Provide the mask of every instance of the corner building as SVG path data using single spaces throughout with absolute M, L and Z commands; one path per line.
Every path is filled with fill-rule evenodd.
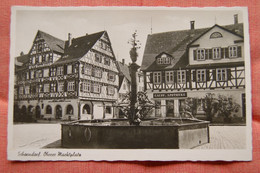
M 241 106 L 236 114 L 238 117 L 245 118 L 245 78 L 243 24 L 237 22 L 237 18 L 235 18 L 235 23 L 230 25 L 223 26 L 215 25 L 209 28 L 194 29 L 194 21 L 191 21 L 191 28 L 187 30 L 173 31 L 148 35 L 141 68 L 144 74 L 144 85 L 150 99 L 160 105 L 151 116 L 160 117 L 178 117 L 183 108 L 183 104 L 187 98 L 197 98 L 197 113 L 195 117 L 204 119 L 206 116 L 202 108 L 205 96 L 208 92 L 216 95 L 214 96 L 222 95 L 228 96 Z
M 112 106 L 118 97 L 118 70 L 116 65 L 116 61 L 107 32 L 104 31 L 72 39 L 69 33 L 67 41 L 61 40 L 42 31 L 38 31 L 32 45 L 31 49 L 27 54 L 16 57 L 15 68 L 15 94 L 14 112 L 15 116 L 22 116 L 23 118 L 27 116 L 37 119 L 45 118 L 48 119 L 65 119 L 69 120 L 84 119 L 96 119 L 113 118 L 115 110 Z

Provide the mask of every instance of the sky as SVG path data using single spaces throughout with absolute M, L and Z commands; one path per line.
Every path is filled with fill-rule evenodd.
M 221 25 L 234 24 L 234 14 L 238 14 L 238 19 L 239 23 L 243 22 L 243 13 L 238 9 L 225 8 L 225 10 L 216 8 L 197 9 L 179 8 L 123 8 L 98 8 L 71 8 L 67 9 L 61 8 L 37 8 L 22 9 L 17 9 L 14 22 L 15 44 L 14 43 L 15 56 L 19 56 L 20 52 L 28 53 L 32 45 L 35 36 L 38 30 L 43 31 L 63 40 L 67 40 L 69 32 L 74 38 L 86 35 L 86 33 L 90 34 L 106 30 L 107 31 L 117 60 L 125 59 L 126 63 L 130 63 L 129 49 L 130 51 L 131 46 L 128 42 L 135 31 L 137 31 L 137 38 L 141 43 L 141 47 L 138 51 L 139 56 L 137 62 L 140 66 L 141 64 L 147 37 L 148 34 L 179 30 L 190 29 L 190 21 L 195 21 L 195 28 L 211 27 L 215 24 Z

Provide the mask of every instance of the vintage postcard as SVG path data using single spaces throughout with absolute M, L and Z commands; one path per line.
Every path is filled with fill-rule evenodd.
M 17 6 L 12 8 L 9 96 L 8 131 L 8 159 L 26 161 L 49 160 L 77 160 L 81 161 L 96 160 L 105 160 L 110 161 L 123 160 L 127 161 L 134 160 L 178 161 L 192 160 L 213 161 L 217 160 L 232 161 L 250 161 L 252 157 L 252 135 L 250 53 L 249 43 L 248 12 L 246 7 L 191 8 L 163 7 L 27 7 Z

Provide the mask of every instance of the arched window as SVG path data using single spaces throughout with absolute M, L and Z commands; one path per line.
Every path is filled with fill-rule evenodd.
M 221 33 L 219 32 L 215 32 L 211 34 L 210 36 L 211 40 L 213 38 L 219 38 L 223 37 Z
M 47 105 L 46 108 L 46 114 L 52 114 L 52 107 L 49 105 Z
M 73 113 L 73 109 L 72 105 L 68 105 L 66 109 L 66 114 L 68 114 L 72 115 Z
M 90 110 L 90 106 L 87 104 L 85 104 L 82 111 L 83 114 L 91 114 Z

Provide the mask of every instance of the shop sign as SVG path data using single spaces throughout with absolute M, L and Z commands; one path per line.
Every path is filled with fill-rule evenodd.
M 187 92 L 177 92 L 173 93 L 155 93 L 153 94 L 153 98 L 168 98 L 183 97 L 187 97 Z

